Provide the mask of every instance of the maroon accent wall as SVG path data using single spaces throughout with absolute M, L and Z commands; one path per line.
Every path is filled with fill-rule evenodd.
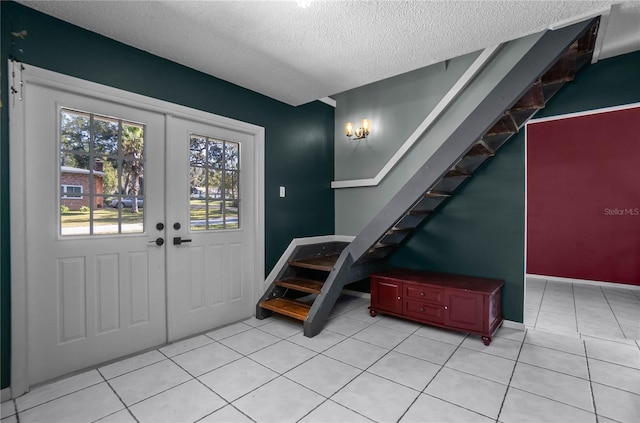
M 529 123 L 526 130 L 527 144 L 527 273 L 540 275 L 640 285 L 640 105 L 622 110 L 596 111 L 590 114 Z

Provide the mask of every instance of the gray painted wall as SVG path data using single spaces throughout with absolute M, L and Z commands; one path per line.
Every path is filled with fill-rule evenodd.
M 452 60 L 447 63 L 443 62 L 358 88 L 333 96 L 337 103 L 335 111 L 335 180 L 373 178 L 400 147 L 408 137 L 433 109 L 466 70 L 480 53 L 476 52 Z M 363 118 L 368 118 L 372 125 L 371 135 L 365 140 L 349 140 L 344 133 L 344 125 L 348 122 L 353 122 L 356 129 Z
M 422 74 L 418 71 L 349 91 L 336 96 L 335 129 L 335 170 L 336 180 L 343 179 L 345 175 L 355 178 L 372 178 L 430 112 L 456 81 L 450 79 L 455 72 L 459 78 L 479 54 L 463 56 L 445 71 L 439 72 L 426 68 Z M 377 187 L 344 188 L 335 190 L 335 234 L 356 235 L 437 149 L 455 128 L 457 123 L 479 104 L 506 74 L 538 40 L 542 34 L 535 34 L 506 44 L 476 78 L 460 95 L 443 115 L 432 125 L 398 164 Z M 432 87 L 446 86 L 437 99 L 429 98 L 430 107 L 413 111 L 411 124 L 405 123 L 405 119 L 398 119 L 396 110 L 404 107 L 405 99 L 390 95 L 392 85 L 397 84 L 399 93 L 422 92 L 427 82 Z M 360 119 L 366 117 L 372 121 L 372 135 L 365 141 L 348 141 L 344 133 L 344 124 L 349 120 L 359 123 Z M 384 141 L 374 137 L 378 127 L 382 127 L 382 133 L 389 133 L 388 128 L 406 127 L 403 138 L 398 140 L 390 151 L 376 145 Z M 380 154 L 375 163 L 382 163 L 375 170 L 370 164 L 376 151 Z

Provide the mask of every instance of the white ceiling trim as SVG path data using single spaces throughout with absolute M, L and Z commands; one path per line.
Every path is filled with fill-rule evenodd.
M 320 101 L 331 106 L 335 108 L 337 104 L 336 100 L 332 99 L 334 98 L 327 97 L 323 97 L 325 98 L 320 98 L 319 101 Z

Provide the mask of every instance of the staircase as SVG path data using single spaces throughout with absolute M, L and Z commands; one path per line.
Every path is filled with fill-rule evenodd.
M 370 273 L 384 265 L 385 258 L 392 252 L 445 203 L 465 181 L 513 135 L 568 82 L 573 80 L 575 73 L 591 59 L 599 21 L 595 19 L 544 34 L 482 102 L 462 121 L 451 135 L 389 202 L 364 228 L 351 243 L 333 242 L 303 246 L 295 250 L 284 267 L 258 303 L 256 309 L 256 317 L 262 319 L 276 312 L 304 322 L 304 335 L 311 337 L 320 332 L 343 288 L 347 284 L 367 278 Z

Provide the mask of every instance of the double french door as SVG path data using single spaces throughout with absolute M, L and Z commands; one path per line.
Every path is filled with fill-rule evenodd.
M 25 98 L 11 114 L 22 126 L 12 132 L 11 143 L 21 143 L 11 150 L 17 160 L 12 162 L 12 208 L 18 224 L 11 234 L 24 249 L 14 253 L 13 263 L 18 265 L 11 285 L 24 294 L 25 312 L 12 313 L 19 329 L 25 331 L 26 372 L 27 386 L 251 316 L 260 286 L 261 243 L 259 209 L 259 141 L 255 127 L 238 123 L 208 121 L 202 113 L 173 112 L 133 100 L 120 101 L 117 95 L 88 95 L 87 88 L 66 90 L 35 77 L 26 79 Z

